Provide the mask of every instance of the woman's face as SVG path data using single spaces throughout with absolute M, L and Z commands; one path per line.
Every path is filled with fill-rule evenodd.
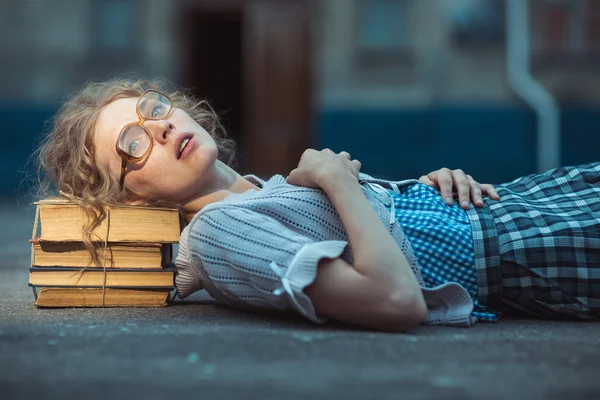
M 156 199 L 171 201 L 182 204 L 202 192 L 203 188 L 207 185 L 218 154 L 216 143 L 207 131 L 181 109 L 174 107 L 169 117 L 165 120 L 152 120 L 144 122 L 144 126 L 154 140 L 152 151 L 140 162 L 128 162 L 125 174 L 124 186 L 140 198 L 152 197 Z M 98 161 L 107 165 L 117 179 L 120 175 L 122 159 L 118 154 L 115 147 L 119 134 L 125 125 L 139 120 L 136 111 L 136 105 L 139 97 L 118 99 L 102 108 L 97 121 L 94 136 L 94 142 Z M 182 140 L 190 138 L 182 154 L 180 148 Z

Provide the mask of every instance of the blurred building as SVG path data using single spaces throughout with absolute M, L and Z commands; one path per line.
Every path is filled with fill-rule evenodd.
M 507 82 L 505 0 L 358 0 L 354 1 L 330 0 L 321 3 L 317 36 L 319 89 L 318 130 L 321 144 L 334 147 L 339 143 L 347 143 L 352 153 L 362 153 L 371 172 L 393 177 L 398 169 L 402 176 L 415 176 L 443 165 L 467 170 L 484 181 L 501 182 L 536 171 L 536 119 L 531 109 L 516 95 Z M 598 160 L 595 150 L 599 143 L 596 131 L 599 122 L 600 80 L 597 73 L 600 39 L 600 3 L 592 0 L 522 0 L 529 4 L 530 21 L 530 39 L 532 73 L 561 105 L 561 165 L 575 164 Z
M 0 149 L 0 191 L 11 193 L 18 183 L 15 173 L 22 165 L 36 137 L 63 98 L 89 79 L 100 79 L 128 73 L 165 78 L 178 85 L 187 86 L 212 102 L 240 146 L 240 170 L 265 175 L 289 172 L 306 146 L 346 149 L 362 161 L 364 172 L 390 177 L 413 177 L 443 166 L 464 169 L 483 181 L 499 182 L 536 171 L 536 119 L 533 111 L 516 96 L 506 79 L 505 1 L 499 0 L 7 0 L 0 6 L 0 47 L 2 58 L 0 80 L 0 115 L 5 123 L 2 135 L 13 140 Z M 600 140 L 594 130 L 600 121 L 600 78 L 594 73 L 600 58 L 600 4 L 593 0 L 529 0 L 532 73 L 561 104 L 561 164 L 577 164 L 595 160 Z

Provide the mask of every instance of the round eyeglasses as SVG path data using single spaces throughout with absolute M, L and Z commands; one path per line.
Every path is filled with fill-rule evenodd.
M 145 159 L 152 149 L 154 141 L 152 134 L 143 126 L 144 122 L 148 120 L 160 120 L 168 118 L 172 111 L 172 101 L 168 96 L 155 90 L 146 90 L 138 100 L 136 106 L 136 111 L 140 121 L 130 123 L 123 127 L 118 137 L 116 144 L 116 151 L 122 159 L 122 164 L 119 185 L 121 191 L 123 188 L 125 173 L 128 162 L 140 162 Z

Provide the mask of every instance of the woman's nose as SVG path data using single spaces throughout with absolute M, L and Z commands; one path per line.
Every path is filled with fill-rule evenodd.
M 173 124 L 167 120 L 149 120 L 144 122 L 144 125 L 149 132 L 151 133 L 155 140 L 162 144 L 166 143 L 170 134 L 175 128 Z

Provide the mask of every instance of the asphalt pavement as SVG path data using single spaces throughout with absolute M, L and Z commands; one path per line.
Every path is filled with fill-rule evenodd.
M 496 324 L 480 323 L 471 328 L 422 326 L 406 334 L 393 334 L 360 330 L 337 323 L 316 326 L 294 315 L 277 315 L 242 312 L 217 304 L 201 293 L 190 301 L 178 302 L 167 309 L 35 309 L 32 290 L 27 285 L 27 269 L 30 258 L 28 241 L 33 221 L 33 211 L 0 203 L 0 399 L 169 399 L 464 399 L 600 399 L 600 323 L 564 322 L 507 318 Z

